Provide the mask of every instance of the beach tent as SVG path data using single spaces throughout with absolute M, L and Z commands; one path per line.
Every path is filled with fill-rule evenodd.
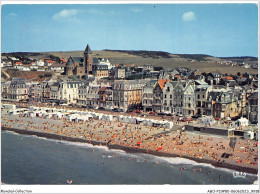
M 77 115 L 76 114 L 72 114 L 67 116 L 67 120 L 69 120 L 69 122 L 78 122 L 77 117 Z
M 129 120 L 130 122 L 128 123 L 135 124 L 137 123 L 137 119 L 134 117 L 130 117 Z
M 56 112 L 54 115 L 54 119 L 62 119 L 64 115 L 65 114 L 63 114 L 60 112 Z
M 146 119 L 145 118 L 137 117 L 136 118 L 136 124 L 144 124 L 144 122 Z
M 36 107 L 30 106 L 29 108 L 28 106 L 28 111 L 36 111 L 38 109 Z
M 243 127 L 248 126 L 248 119 L 242 117 L 236 121 L 236 125 L 239 127 Z
M 35 116 L 34 112 L 30 111 L 24 113 L 24 117 L 35 117 Z
M 97 115 L 99 116 L 98 119 L 101 120 L 102 120 L 102 118 L 104 114 L 100 113 Z
M 153 120 L 147 119 L 145 120 L 144 121 L 144 125 L 149 126 L 153 126 Z
M 12 109 L 12 110 L 16 109 L 16 105 L 10 104 L 3 104 L 3 107 L 6 109 Z
M 248 131 L 244 133 L 244 138 L 247 139 L 251 140 L 254 139 L 254 132 L 250 131 Z
M 166 122 L 164 125 L 165 128 L 171 129 L 173 126 L 174 125 L 173 122 Z
M 123 122 L 126 123 L 130 123 L 130 120 L 131 118 L 127 116 L 123 117 Z
M 15 110 L 8 110 L 8 114 L 11 115 L 15 115 L 20 114 Z
M 119 122 L 123 122 L 123 117 L 125 116 L 121 116 L 121 115 L 117 117 Z
M 199 117 L 198 122 L 202 124 L 211 126 L 215 124 L 216 122 L 213 116 L 204 116 L 200 118 Z
M 49 113 L 43 113 L 43 116 L 42 114 L 43 118 L 47 118 L 45 119 L 50 118 L 51 118 L 52 115 Z
M 113 121 L 113 115 L 106 115 L 106 121 Z

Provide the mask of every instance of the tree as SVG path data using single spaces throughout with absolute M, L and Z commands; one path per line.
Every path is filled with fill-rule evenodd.
M 237 76 L 240 76 L 242 74 L 239 72 L 237 72 Z

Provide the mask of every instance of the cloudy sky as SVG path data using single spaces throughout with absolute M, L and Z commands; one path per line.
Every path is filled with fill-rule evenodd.
M 223 56 L 258 56 L 258 39 L 257 35 L 258 23 L 257 13 L 258 9 L 256 4 L 142 4 L 124 4 L 114 5 L 110 4 L 102 5 L 49 5 L 45 5 L 3 5 L 1 19 L 1 48 L 2 52 L 33 51 L 37 52 L 44 51 L 60 51 L 83 50 L 89 43 L 92 50 L 112 49 L 131 50 L 149 50 L 166 51 L 171 53 L 194 54 L 207 54 L 220 57 Z

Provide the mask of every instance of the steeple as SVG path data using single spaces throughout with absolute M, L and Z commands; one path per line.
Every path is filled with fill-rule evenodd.
M 66 65 L 67 66 L 73 66 L 74 65 L 74 61 L 71 56 L 70 57 L 67 62 Z
M 92 54 L 92 52 L 88 44 L 87 45 L 87 46 L 84 52 L 84 54 Z

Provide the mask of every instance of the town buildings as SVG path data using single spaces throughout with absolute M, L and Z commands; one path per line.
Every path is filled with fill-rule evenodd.
M 155 85 L 153 89 L 153 101 L 152 110 L 155 112 L 162 112 L 163 95 L 163 89 L 166 83 L 166 80 L 160 79 L 162 80 L 158 80 L 158 81 Z
M 117 80 L 112 84 L 113 94 L 113 99 L 114 105 L 112 105 L 116 108 L 122 109 L 122 110 L 126 111 L 132 108 L 137 108 L 141 107 L 142 97 L 142 88 L 146 83 L 150 81 L 151 80 Z
M 71 57 L 64 59 L 32 59 L 28 63 L 20 61 L 16 58 L 3 57 L 5 67 L 8 71 L 8 64 L 17 71 L 48 71 L 54 75 L 51 79 L 47 79 L 39 83 L 33 83 L 20 78 L 11 78 L 6 76 L 8 80 L 1 85 L 2 93 L 1 98 L 4 100 L 16 101 L 23 100 L 31 100 L 45 103 L 50 102 L 58 104 L 71 104 L 75 106 L 99 109 L 120 109 L 127 111 L 134 109 L 142 109 L 145 111 L 153 111 L 157 113 L 187 116 L 187 117 L 194 116 L 211 115 L 216 118 L 233 118 L 245 116 L 252 122 L 257 122 L 258 108 L 257 110 L 258 97 L 258 76 L 247 73 L 242 75 L 222 75 L 216 71 L 208 74 L 199 72 L 182 67 L 171 70 L 167 70 L 155 68 L 157 71 L 150 65 L 145 65 L 141 67 L 129 64 L 112 65 L 108 59 L 94 57 L 88 44 L 82 57 Z M 3 74 L 6 73 L 4 69 Z
M 150 81 L 143 86 L 142 91 L 142 104 L 144 111 L 152 111 L 153 109 L 152 110 L 153 102 L 153 93 L 154 87 L 157 82 L 157 80 L 152 80 Z

